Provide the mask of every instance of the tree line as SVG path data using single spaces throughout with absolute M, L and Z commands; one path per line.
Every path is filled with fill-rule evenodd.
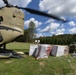
M 29 37 L 29 33 L 27 28 L 25 31 L 24 29 L 24 36 L 21 37 L 16 40 L 16 41 L 21 42 L 32 42 L 32 43 L 36 40 L 40 40 L 40 44 L 51 44 L 64 45 L 68 45 L 72 43 L 76 42 L 76 34 L 68 34 L 60 35 L 54 36 L 56 35 L 52 36 L 45 37 L 33 38 L 33 39 Z
M 29 24 L 28 28 L 25 30 L 24 31 L 24 35 L 17 39 L 15 40 L 18 42 L 31 42 L 32 43 L 36 40 L 40 40 L 40 44 L 51 44 L 64 45 L 68 45 L 72 43 L 76 42 L 76 34 L 70 34 L 56 35 L 46 37 L 42 37 L 36 38 L 36 35 L 35 34 L 37 33 L 35 23 L 31 21 Z
M 58 36 L 55 35 L 51 37 L 50 36 L 48 37 L 41 37 L 37 39 L 41 41 L 39 42 L 42 44 L 50 44 L 63 45 L 69 45 L 75 42 L 76 42 L 76 34 L 64 34 L 62 35 L 56 35 Z

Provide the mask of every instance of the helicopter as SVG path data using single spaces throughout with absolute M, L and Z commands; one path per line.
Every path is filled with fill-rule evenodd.
M 29 8 L 26 8 L 12 5 L 9 3 L 8 4 L 8 0 L 3 0 L 3 1 L 6 5 L 2 7 L 0 7 L 0 47 L 4 46 L 3 47 L 3 49 L 6 49 L 6 44 L 11 42 L 17 38 L 23 35 L 24 35 L 24 14 L 20 9 L 24 10 L 30 13 L 38 15 L 47 17 L 55 19 L 60 20 L 64 22 L 66 22 L 66 20 L 53 15 L 45 13 L 45 12 L 40 11 Z

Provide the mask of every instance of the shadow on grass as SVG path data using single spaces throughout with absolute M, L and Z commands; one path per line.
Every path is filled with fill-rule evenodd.
M 16 51 L 21 51 L 25 52 L 26 51 L 30 51 L 27 49 L 16 49 L 12 48 L 14 49 L 10 49 Z M 10 50 L 9 48 L 8 50 Z
M 29 55 L 29 53 L 28 49 L 11 49 L 15 51 L 20 51 L 25 53 L 23 54 Z
M 27 55 L 29 55 L 29 52 L 23 52 Z

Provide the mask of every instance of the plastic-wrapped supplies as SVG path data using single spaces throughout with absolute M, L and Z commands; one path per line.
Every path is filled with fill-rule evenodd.
M 38 46 L 39 45 L 31 44 L 30 47 L 29 52 L 29 56 L 35 56 Z
M 69 51 L 69 47 L 67 46 L 60 45 L 56 45 L 42 44 L 38 44 L 34 45 L 36 44 L 31 44 L 30 46 L 29 55 L 32 56 L 33 56 L 38 59 L 47 58 L 48 58 L 48 57 L 50 54 L 54 56 L 59 56 L 68 55 Z
M 29 55 L 31 55 L 37 58 L 38 59 L 44 58 L 48 58 L 49 55 L 52 49 L 52 46 L 47 44 L 39 44 L 37 45 L 30 45 L 30 50 Z
M 51 52 L 51 55 L 55 56 L 59 56 L 68 55 L 69 51 L 69 47 L 67 46 L 55 45 L 54 45 Z
M 36 52 L 38 52 L 36 56 L 37 59 L 45 58 L 49 58 L 48 57 L 52 49 L 52 46 L 47 44 L 42 45 L 44 44 L 40 45 L 38 45 L 38 51 Z

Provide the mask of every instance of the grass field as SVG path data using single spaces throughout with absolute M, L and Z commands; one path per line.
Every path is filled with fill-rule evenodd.
M 0 59 L 0 75 L 76 75 L 76 58 L 75 58 L 70 55 L 61 57 L 57 57 L 49 56 L 49 58 L 47 59 L 36 60 L 34 57 L 30 56 L 29 56 L 25 54 L 24 57 L 25 58 L 19 59 L 12 58 L 10 59 Z M 29 52 L 29 48 L 30 44 L 28 43 L 18 43 L 17 42 L 13 43 L 7 44 L 7 49 L 11 49 L 17 51 Z

